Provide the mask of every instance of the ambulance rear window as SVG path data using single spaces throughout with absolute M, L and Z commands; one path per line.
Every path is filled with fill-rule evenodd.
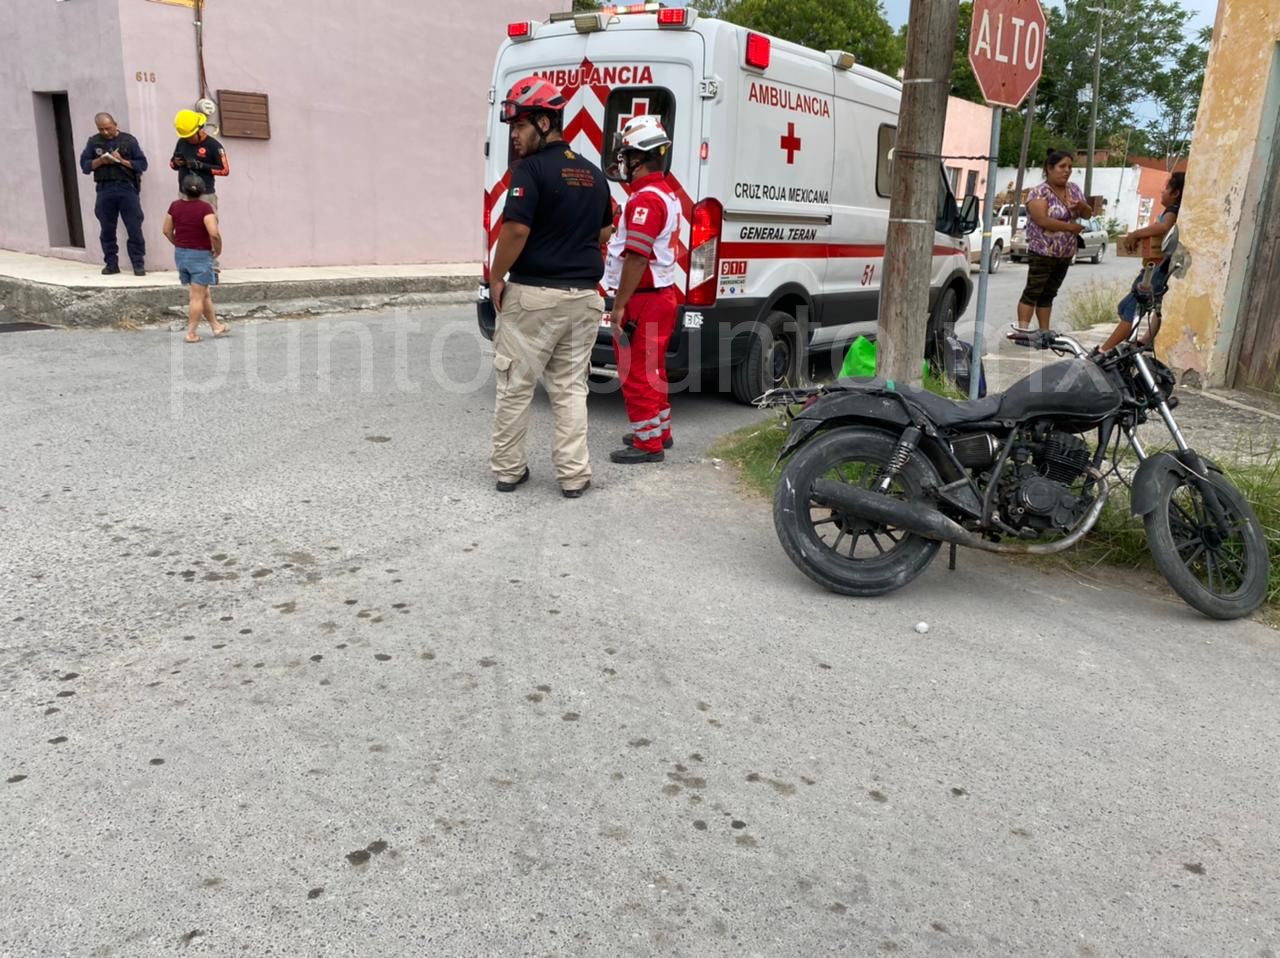
M 888 125 L 880 125 L 878 133 L 877 145 L 876 190 L 877 194 L 882 197 L 890 197 L 892 185 L 892 161 L 890 155 L 896 141 L 896 127 Z
M 675 110 L 675 98 L 668 89 L 655 87 L 616 87 L 611 92 L 606 103 L 602 165 L 606 170 L 616 161 L 612 151 L 614 134 L 620 131 L 631 118 L 640 115 L 658 115 L 669 135 L 673 129 Z M 681 146 L 673 142 L 673 148 L 666 153 L 664 173 L 669 171 L 673 151 Z

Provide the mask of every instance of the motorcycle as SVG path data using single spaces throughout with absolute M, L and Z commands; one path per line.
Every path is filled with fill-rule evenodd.
M 958 545 L 1004 555 L 1050 555 L 1072 548 L 1088 534 L 1103 513 L 1113 481 L 1128 485 L 1133 514 L 1142 517 L 1154 564 L 1181 598 L 1208 617 L 1230 619 L 1251 614 L 1267 596 L 1270 561 L 1265 534 L 1251 506 L 1216 464 L 1191 449 L 1173 416 L 1175 375 L 1136 339 L 1137 322 L 1130 337 L 1109 352 L 1089 354 L 1074 338 L 1052 331 L 1015 330 L 1007 337 L 1017 345 L 1054 352 L 1064 358 L 1033 372 L 1001 394 L 960 402 L 879 379 L 849 379 L 810 389 L 772 390 L 760 403 L 795 410 L 778 461 L 788 460 L 776 488 L 772 516 L 786 554 L 807 576 L 831 591 L 854 596 L 878 596 L 905 586 L 924 571 L 943 544 Z M 1154 413 L 1166 425 L 1176 448 L 1149 456 L 1136 432 Z M 1130 477 L 1125 470 L 1120 447 L 1125 439 L 1140 463 Z

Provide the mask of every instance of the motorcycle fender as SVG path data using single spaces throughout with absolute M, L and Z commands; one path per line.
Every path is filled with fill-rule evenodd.
M 1164 478 L 1171 474 L 1187 477 L 1195 473 L 1180 460 L 1184 453 L 1160 453 L 1145 460 L 1139 467 L 1132 482 L 1130 497 L 1131 510 L 1134 516 L 1143 517 L 1155 510 L 1157 503 L 1157 495 Z M 1214 471 L 1221 472 L 1220 466 L 1208 460 L 1204 460 L 1207 466 Z
M 830 426 L 858 423 L 886 427 L 897 433 L 911 424 L 900 402 L 893 398 L 873 394 L 857 393 L 833 393 L 825 396 L 793 420 L 788 437 L 779 454 L 778 463 L 795 451 L 821 429 Z
M 814 434 L 818 431 L 823 424 L 823 420 L 797 419 L 792 422 L 788 436 L 775 461 L 774 468 L 803 444 Z

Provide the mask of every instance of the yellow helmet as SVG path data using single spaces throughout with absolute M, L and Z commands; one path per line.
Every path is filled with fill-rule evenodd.
M 193 135 L 205 125 L 207 121 L 206 115 L 189 109 L 183 109 L 178 112 L 174 121 L 175 129 L 180 138 L 186 138 Z

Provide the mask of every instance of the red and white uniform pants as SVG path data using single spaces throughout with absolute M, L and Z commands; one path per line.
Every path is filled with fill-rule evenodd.
M 635 293 L 628 302 L 620 326 L 629 328 L 634 323 L 630 336 L 616 332 L 614 339 L 615 359 L 621 382 L 624 400 L 636 449 L 653 452 L 662 451 L 664 440 L 670 438 L 671 422 L 665 354 L 675 326 L 677 303 L 674 287 L 669 286 L 658 290 Z

